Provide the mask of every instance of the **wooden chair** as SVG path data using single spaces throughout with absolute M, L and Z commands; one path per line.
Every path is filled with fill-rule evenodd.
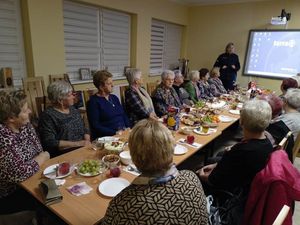
M 286 135 L 281 141 L 278 145 L 277 148 L 283 149 L 286 150 L 286 146 L 287 148 L 289 138 L 292 134 L 292 133 L 290 130 Z
M 45 89 L 43 77 L 34 77 L 30 78 L 22 78 L 24 91 L 27 96 L 27 100 L 30 108 L 32 109 L 32 113 L 35 118 L 38 118 L 39 115 L 38 110 L 36 99 L 38 97 L 43 97 L 41 98 L 45 99 Z
M 300 132 L 299 132 L 297 137 L 294 143 L 293 152 L 293 160 L 296 158 L 299 152 L 300 148 Z
M 64 80 L 70 83 L 70 80 L 68 74 L 58 74 L 56 75 L 49 75 L 49 82 L 50 84 L 58 80 Z
M 147 92 L 148 92 L 151 97 L 152 95 L 152 94 L 158 85 L 158 82 L 149 82 L 151 83 L 147 83 Z
M 130 87 L 127 85 L 123 86 L 120 86 L 120 95 L 121 103 L 124 109 L 125 109 L 125 91 Z
M 275 220 L 272 225 L 282 225 L 287 216 L 290 209 L 290 207 L 286 205 L 285 204 L 277 216 Z
M 98 90 L 96 89 L 86 89 L 88 90 L 84 90 L 83 93 L 85 104 L 85 106 L 90 97 L 98 92 Z

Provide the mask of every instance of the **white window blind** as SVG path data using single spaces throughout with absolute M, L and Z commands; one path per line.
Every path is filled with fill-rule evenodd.
M 103 66 L 108 68 L 108 72 L 109 71 L 114 74 L 115 77 L 119 77 L 123 76 L 124 66 L 130 66 L 130 16 L 127 14 L 109 10 L 103 9 L 102 12 L 102 27 L 101 31 L 102 35 L 103 57 Z
M 67 72 L 69 75 L 71 80 L 80 80 L 79 71 L 80 68 L 88 68 L 91 70 L 97 70 L 106 68 L 113 74 L 114 78 L 118 78 L 123 77 L 124 66 L 130 66 L 130 15 L 115 11 L 88 6 L 68 1 L 64 1 L 64 26 L 65 42 L 66 62 Z
M 0 0 L 0 68 L 5 67 L 11 67 L 14 81 L 14 86 L 22 86 L 22 78 L 26 76 L 26 70 L 24 49 L 23 40 L 22 27 L 20 11 L 20 4 L 19 0 Z
M 177 25 L 153 19 L 151 29 L 151 45 L 150 68 L 150 74 L 156 75 L 160 73 L 165 69 L 173 69 L 178 66 L 178 60 L 180 57 L 181 42 L 182 32 L 182 26 Z

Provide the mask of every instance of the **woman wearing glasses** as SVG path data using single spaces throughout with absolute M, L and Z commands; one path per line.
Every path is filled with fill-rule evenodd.
M 173 71 L 169 70 L 165 70 L 161 75 L 161 82 L 159 86 L 157 87 L 152 96 L 156 114 L 160 117 L 165 115 L 167 114 L 167 110 L 169 106 L 172 106 L 180 108 L 182 107 L 182 104 L 179 97 L 176 92 L 174 88 L 172 87 L 174 82 L 175 75 Z
M 47 89 L 48 97 L 52 104 L 50 108 L 49 106 L 42 114 L 39 121 L 38 129 L 44 150 L 48 150 L 52 158 L 56 156 L 83 146 L 90 144 L 90 136 L 88 130 L 85 126 L 79 111 L 73 107 L 74 102 L 75 98 L 71 85 L 65 81 L 56 81 L 49 85 Z

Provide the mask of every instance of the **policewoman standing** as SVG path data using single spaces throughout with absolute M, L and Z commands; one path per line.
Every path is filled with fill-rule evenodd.
M 225 52 L 218 57 L 214 65 L 214 67 L 219 67 L 220 69 L 220 78 L 226 90 L 233 90 L 236 82 L 237 72 L 240 68 L 240 64 L 239 60 L 238 55 L 234 53 L 235 49 L 234 44 L 230 42 L 226 45 Z

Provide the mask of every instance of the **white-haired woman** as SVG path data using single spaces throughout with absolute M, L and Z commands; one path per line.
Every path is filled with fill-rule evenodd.
M 39 121 L 38 130 L 40 134 L 42 145 L 44 149 L 49 151 L 52 158 L 59 155 L 71 150 L 90 144 L 90 136 L 88 131 L 85 126 L 79 111 L 73 107 L 74 102 L 75 98 L 72 87 L 68 82 L 64 81 L 56 81 L 49 85 L 47 89 L 49 101 L 53 104 L 45 110 L 40 117 Z
M 210 75 L 210 80 L 209 78 L 208 82 L 210 86 L 211 94 L 212 92 L 213 96 L 218 97 L 222 95 L 222 94 L 226 94 L 227 92 L 223 85 L 222 81 L 219 79 L 220 75 L 219 68 L 217 67 L 215 67 L 211 70 Z
M 153 120 L 142 120 L 136 124 L 130 134 L 129 141 L 130 152 L 133 162 L 142 174 L 134 180 L 131 184 L 115 197 L 111 200 L 105 216 L 99 224 L 106 225 L 114 225 L 137 224 L 146 224 L 150 225 L 161 224 L 191 224 L 206 225 L 208 222 L 205 196 L 200 182 L 196 175 L 190 171 L 178 171 L 175 165 L 172 163 L 175 141 L 170 131 L 162 124 Z
M 247 198 L 251 183 L 256 174 L 265 167 L 269 155 L 273 150 L 272 145 L 268 138 L 266 138 L 264 131 L 271 121 L 272 111 L 270 105 L 265 100 L 258 100 L 254 99 L 244 103 L 244 105 L 241 111 L 240 122 L 243 132 L 243 140 L 239 143 L 235 144 L 229 151 L 226 151 L 221 159 L 218 163 L 208 165 L 199 170 L 200 179 L 208 185 L 208 190 L 217 188 L 220 189 L 235 193 L 236 190 L 243 190 L 243 197 L 240 203 L 242 209 Z
M 283 98 L 283 107 L 284 113 L 278 117 L 275 118 L 274 121 L 283 121 L 288 128 L 292 131 L 294 138 L 295 139 L 296 139 L 300 131 L 300 113 L 298 110 L 300 107 L 300 89 L 293 88 L 289 88 Z
M 143 82 L 142 78 L 142 74 L 140 70 L 138 69 L 130 69 L 130 70 L 126 72 L 126 77 L 129 84 L 129 88 L 125 91 L 125 107 L 132 125 L 143 119 L 148 118 L 156 120 L 158 119 L 154 111 L 154 107 L 150 96 L 147 92 L 142 86 Z
M 199 76 L 199 72 L 195 70 L 196 71 L 191 71 L 188 75 L 190 81 L 185 84 L 184 87 L 189 94 L 190 95 L 190 99 L 195 103 L 201 98 L 201 93 L 197 85 L 200 77 Z
M 177 93 L 182 103 L 188 106 L 192 106 L 193 105 L 193 101 L 190 98 L 189 93 L 185 90 L 183 86 L 184 80 L 184 78 L 180 70 L 174 70 L 175 77 L 174 80 L 173 87 Z
M 182 107 L 182 104 L 176 92 L 172 86 L 173 86 L 175 75 L 173 71 L 169 70 L 165 70 L 161 75 L 161 81 L 160 85 L 156 88 L 153 94 L 153 101 L 156 113 L 159 116 L 163 116 L 167 114 L 167 110 L 169 106 L 172 106 L 180 108 Z

